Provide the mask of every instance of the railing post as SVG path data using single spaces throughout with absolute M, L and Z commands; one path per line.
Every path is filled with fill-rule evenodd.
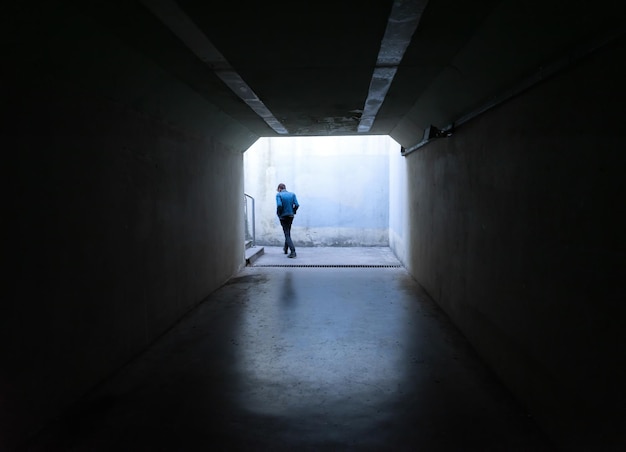
M 252 205 L 252 246 L 256 246 L 256 232 L 255 223 L 256 225 L 255 218 L 255 199 L 251 196 L 245 193 L 244 192 L 244 196 L 251 199 Z M 247 201 L 246 203 L 246 217 L 247 215 Z
M 252 246 L 256 246 L 256 236 L 255 223 L 256 225 L 255 218 L 255 199 L 251 197 L 252 201 L 252 235 L 253 239 Z

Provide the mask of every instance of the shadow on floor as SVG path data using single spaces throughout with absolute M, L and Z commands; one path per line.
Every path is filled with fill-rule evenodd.
M 292 451 L 370 451 L 546 451 L 553 450 L 531 419 L 474 354 L 472 348 L 403 268 L 280 268 L 247 266 L 130 365 L 120 371 L 67 417 L 53 425 L 30 446 L 29 451 L 205 451 L 209 450 Z M 306 259 L 306 249 L 301 249 L 297 259 Z

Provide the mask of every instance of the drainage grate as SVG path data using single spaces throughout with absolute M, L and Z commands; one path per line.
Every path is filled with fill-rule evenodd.
M 252 267 L 295 267 L 318 268 L 402 268 L 402 265 L 392 264 L 387 265 L 367 264 L 328 264 L 326 265 L 318 264 L 258 264 L 253 264 Z

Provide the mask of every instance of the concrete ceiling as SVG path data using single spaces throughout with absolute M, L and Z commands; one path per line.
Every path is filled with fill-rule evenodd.
M 445 130 L 536 81 L 623 32 L 624 14 L 622 2 L 594 2 L 593 9 L 587 1 L 423 0 L 347 0 L 286 2 L 179 0 L 144 0 L 119 3 L 114 7 L 102 2 L 98 14 L 166 69 L 210 100 L 214 105 L 259 136 L 306 136 L 367 134 L 390 135 L 406 148 L 417 144 L 430 124 Z

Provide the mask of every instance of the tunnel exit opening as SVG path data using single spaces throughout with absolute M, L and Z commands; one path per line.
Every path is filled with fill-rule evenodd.
M 289 191 L 296 193 L 301 206 L 293 220 L 292 237 L 299 247 L 389 247 L 390 182 L 394 177 L 390 172 L 392 166 L 391 159 L 401 153 L 400 145 L 388 136 L 341 136 L 337 137 L 293 137 L 261 138 L 244 153 L 244 192 L 255 199 L 255 241 L 257 245 L 272 246 L 282 246 L 284 238 L 276 213 L 276 196 L 278 183 L 284 183 Z

